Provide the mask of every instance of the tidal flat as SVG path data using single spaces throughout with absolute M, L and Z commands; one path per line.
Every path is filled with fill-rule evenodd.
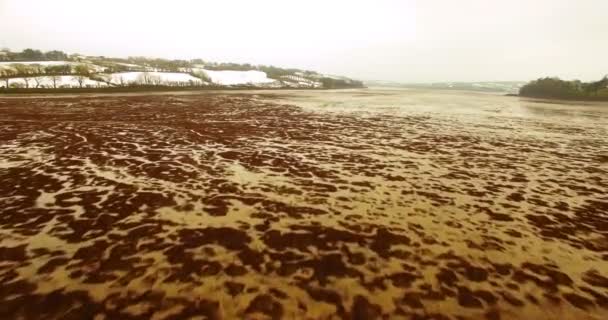
M 381 88 L 332 91 L 273 91 L 140 94 L 0 97 L 0 319 L 547 319 L 608 319 L 608 103 L 558 103 L 472 92 Z

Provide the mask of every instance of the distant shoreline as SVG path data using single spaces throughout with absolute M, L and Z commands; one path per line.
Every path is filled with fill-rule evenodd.
M 252 91 L 259 90 L 282 91 L 287 90 L 310 91 L 340 90 L 349 89 L 364 89 L 359 87 L 331 88 L 312 88 L 274 87 L 238 86 L 208 86 L 202 87 L 200 86 L 186 87 L 166 86 L 134 87 L 108 87 L 86 88 L 10 88 L 8 89 L 4 88 L 0 89 L 0 97 L 4 95 L 19 95 L 42 94 L 65 94 L 108 93 L 144 93 L 148 92 L 153 93 L 171 92 L 222 91 Z
M 592 97 L 593 96 L 583 97 L 565 97 L 543 96 L 522 95 L 520 94 L 506 94 L 505 96 L 525 98 L 532 99 L 542 100 L 557 101 L 578 102 L 576 101 L 585 102 L 608 102 L 608 97 L 604 96 Z

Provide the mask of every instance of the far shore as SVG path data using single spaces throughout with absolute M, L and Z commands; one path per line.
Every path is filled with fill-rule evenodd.
M 190 87 L 172 86 L 127 86 L 125 87 L 107 87 L 85 88 L 12 88 L 8 89 L 4 88 L 0 88 L 0 97 L 5 96 L 13 96 L 24 95 L 28 96 L 35 95 L 55 95 L 88 94 L 106 93 L 108 94 L 123 93 L 127 94 L 132 93 L 136 94 L 141 93 L 160 94 L 165 93 L 188 92 L 232 91 L 254 91 L 258 90 L 271 91 L 283 91 L 287 90 L 310 91 L 340 90 L 349 89 L 362 89 L 366 87 L 324 88 L 312 88 L 276 87 L 240 86 L 194 86 Z
M 517 94 L 505 94 L 505 96 L 523 98 L 527 99 L 540 101 L 559 102 L 575 103 L 576 102 L 608 102 L 608 97 L 604 96 L 594 97 L 578 97 L 574 98 L 554 97 L 546 96 L 548 97 L 536 96 L 528 96 Z

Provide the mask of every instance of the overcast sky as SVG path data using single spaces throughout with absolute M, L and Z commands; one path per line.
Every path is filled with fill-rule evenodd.
M 528 80 L 542 76 L 556 76 L 586 80 L 597 79 L 608 73 L 608 0 L 308 0 L 304 1 L 276 0 L 168 1 L 138 0 L 0 0 L 0 46 L 18 50 L 29 47 L 45 50 L 55 49 L 92 55 L 120 56 L 139 55 L 186 59 L 199 57 L 206 60 L 225 62 L 244 62 L 311 69 L 325 73 L 340 74 L 366 80 L 387 80 L 409 82 L 506 80 Z

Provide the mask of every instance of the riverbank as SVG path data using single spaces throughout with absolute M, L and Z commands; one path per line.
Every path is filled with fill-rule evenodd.
M 334 90 L 357 89 L 361 88 L 310 88 L 275 87 L 244 86 L 223 86 L 210 85 L 206 86 L 192 86 L 187 87 L 165 86 L 141 86 L 119 87 L 80 88 L 8 88 L 0 88 L 0 95 L 19 95 L 42 94 L 76 94 L 99 93 L 142 93 L 151 92 L 149 93 L 177 92 L 218 91 L 240 91 L 263 90 L 281 91 L 288 90 L 316 91 L 323 90 Z
M 531 95 L 525 95 L 515 94 L 509 95 L 506 96 L 514 96 L 523 98 L 536 99 L 548 101 L 552 100 L 555 101 L 581 102 L 608 102 L 608 96 L 596 96 L 580 97 L 582 96 L 574 97 L 557 97 L 553 96 Z
M 608 97 L 598 97 L 594 99 L 574 98 L 547 97 L 533 96 L 525 96 L 518 94 L 505 94 L 504 97 L 514 97 L 526 99 L 530 101 L 537 101 L 549 103 L 562 103 L 566 104 L 579 103 L 591 103 L 608 102 Z

